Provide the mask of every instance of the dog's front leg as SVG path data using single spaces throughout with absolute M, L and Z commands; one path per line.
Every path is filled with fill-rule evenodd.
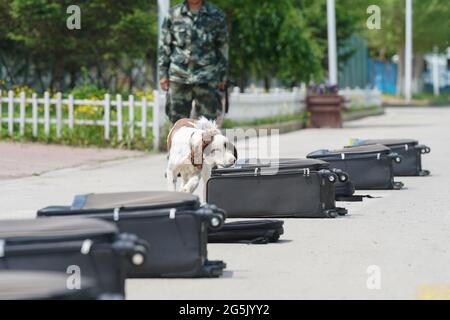
M 198 187 L 200 180 L 200 175 L 201 174 L 197 173 L 193 175 L 192 175 L 187 182 L 182 187 L 180 191 L 189 193 L 193 193 L 196 189 Z
M 203 182 L 203 202 L 207 203 L 207 183 L 211 175 L 211 172 L 212 168 L 208 165 L 205 164 L 203 167 L 201 174 Z
M 166 175 L 168 190 L 171 191 L 177 191 L 177 176 L 172 170 L 168 169 L 166 171 Z

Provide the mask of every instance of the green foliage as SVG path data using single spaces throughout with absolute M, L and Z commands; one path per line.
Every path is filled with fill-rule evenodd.
M 6 17 L 4 21 L 9 21 L 0 28 L 0 38 L 8 41 L 14 45 L 3 49 L 8 53 L 18 48 L 22 49 L 24 57 L 45 71 L 50 71 L 52 79 L 50 89 L 63 90 L 64 76 L 70 74 L 74 79 L 84 68 L 88 70 L 96 68 L 99 75 L 118 69 L 124 59 L 130 61 L 134 59 L 145 59 L 146 55 L 155 51 L 152 43 L 156 41 L 156 5 L 150 1 L 144 0 L 127 1 L 123 0 L 96 0 L 82 1 L 75 3 L 81 7 L 81 30 L 69 30 L 66 25 L 66 19 L 70 16 L 65 11 L 74 2 L 69 0 L 0 0 L 0 17 Z M 132 66 L 128 62 L 127 71 Z
M 264 125 L 273 125 L 280 124 L 293 121 L 297 121 L 306 124 L 307 118 L 307 112 L 302 112 L 300 113 L 291 114 L 283 115 L 279 115 L 272 117 L 257 119 L 250 121 L 237 121 L 228 119 L 224 119 L 222 124 L 222 128 L 225 129 L 243 127 L 248 127 Z
M 428 104 L 434 106 L 446 106 L 450 105 L 450 92 L 442 92 L 439 96 L 435 96 L 433 93 L 429 92 L 421 92 L 423 93 L 413 95 L 413 100 L 425 101 Z
M 232 78 L 236 79 L 242 85 L 250 78 L 267 80 L 275 76 L 288 86 L 314 79 L 315 80 L 322 79 L 327 68 L 327 37 L 326 4 L 325 0 L 285 0 L 281 1 L 261 0 L 248 0 L 244 1 L 228 0 L 217 0 L 215 1 L 227 14 L 231 30 L 230 45 L 230 71 Z M 357 31 L 357 12 L 350 10 L 345 2 L 337 1 L 336 6 L 337 36 L 338 44 L 342 44 L 352 34 Z M 352 53 L 339 56 L 340 61 L 348 59 Z
M 76 85 L 74 79 L 78 79 L 85 69 L 90 71 L 90 78 L 85 78 L 85 82 L 94 82 L 97 86 L 125 91 L 133 88 L 132 73 L 138 62 L 146 61 L 147 68 L 151 70 L 155 64 L 157 31 L 157 2 L 145 0 L 86 0 L 75 3 L 81 7 L 81 30 L 68 30 L 66 26 L 66 8 L 74 2 L 70 0 L 0 0 L 0 65 L 4 65 L 4 55 L 18 57 L 26 66 L 33 65 L 36 72 L 51 75 L 51 89 L 63 90 L 63 79 L 70 76 L 72 88 Z M 228 19 L 230 35 L 230 76 L 244 86 L 249 78 L 269 80 L 275 76 L 288 86 L 300 82 L 323 78 L 327 65 L 327 25 L 325 0 L 209 0 L 224 10 Z M 359 33 L 368 38 L 373 55 L 378 55 L 380 50 L 391 56 L 404 46 L 404 0 L 346 0 L 336 2 L 337 41 L 340 47 L 353 33 Z M 429 52 L 435 46 L 443 50 L 447 47 L 450 36 L 449 16 L 450 10 L 447 0 L 413 1 L 414 17 L 414 50 L 419 53 Z M 373 4 L 381 6 L 382 30 L 370 30 L 366 29 L 367 7 Z M 129 78 L 128 87 L 118 78 L 114 87 L 111 80 L 120 72 Z M 338 58 L 340 63 L 352 56 L 353 50 L 342 52 Z M 183 0 L 172 0 L 172 6 Z
M 377 56 L 381 49 L 387 56 L 391 56 L 404 46 L 405 36 L 405 1 L 395 0 L 374 0 L 369 2 L 366 0 L 350 0 L 346 1 L 348 9 L 360 12 L 357 23 L 363 33 L 369 39 L 369 45 L 372 49 L 372 54 Z M 425 1 L 413 1 L 413 48 L 415 53 L 426 53 L 432 51 L 435 45 L 441 50 L 445 50 L 449 45 L 448 41 L 450 38 L 450 8 L 447 0 L 427 0 Z M 381 30 L 368 30 L 365 25 L 368 15 L 365 11 L 369 5 L 378 5 L 381 10 Z
M 83 85 L 78 86 L 71 90 L 70 94 L 74 96 L 74 98 L 83 99 L 94 99 L 92 98 L 101 99 L 106 93 L 106 91 L 94 85 L 86 83 L 82 84 Z

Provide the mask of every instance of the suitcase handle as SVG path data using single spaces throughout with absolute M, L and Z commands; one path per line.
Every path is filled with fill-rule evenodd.
M 421 154 L 427 154 L 431 152 L 431 148 L 427 147 L 429 146 L 423 145 L 417 145 L 415 148 L 420 151 Z
M 137 235 L 127 233 L 119 234 L 118 239 L 113 245 L 113 249 L 120 254 L 128 259 L 133 265 L 137 266 L 142 265 L 145 261 L 147 256 L 148 248 L 149 247 L 148 243 L 141 239 L 136 236 Z
M 397 153 L 391 152 L 393 153 L 391 153 L 387 156 L 392 159 L 394 162 L 398 164 L 402 162 L 402 157 Z

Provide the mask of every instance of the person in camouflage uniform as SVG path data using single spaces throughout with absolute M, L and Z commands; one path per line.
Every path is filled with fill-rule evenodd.
M 163 23 L 160 37 L 159 52 L 159 75 L 161 88 L 167 92 L 166 113 L 173 124 L 179 119 L 189 117 L 192 107 L 192 102 L 195 101 L 197 116 L 204 116 L 209 119 L 216 119 L 221 113 L 221 100 L 219 90 L 224 90 L 225 86 L 228 60 L 228 36 L 226 18 L 222 11 L 205 0 L 187 0 L 182 3 L 171 8 Z

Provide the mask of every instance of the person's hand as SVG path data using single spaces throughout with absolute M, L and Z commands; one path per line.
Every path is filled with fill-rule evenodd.
M 162 90 L 167 91 L 168 91 L 169 87 L 169 79 L 165 78 L 161 78 L 163 79 L 160 79 L 160 85 Z
M 226 85 L 226 81 L 221 81 L 223 82 L 220 82 L 218 86 L 221 91 L 225 91 Z

